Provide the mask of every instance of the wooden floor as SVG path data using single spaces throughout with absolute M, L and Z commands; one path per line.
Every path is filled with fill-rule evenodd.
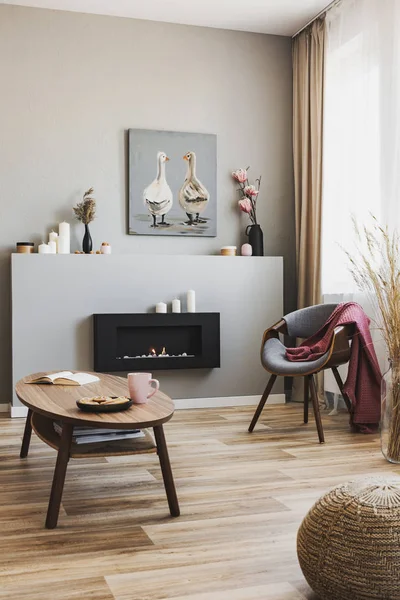
M 303 578 L 296 559 L 296 533 L 301 520 L 316 499 L 331 487 L 356 475 L 367 473 L 392 473 L 400 470 L 385 462 L 380 453 L 377 435 L 350 434 L 347 414 L 323 418 L 327 444 L 319 446 L 314 423 L 302 425 L 302 407 L 297 405 L 267 407 L 253 435 L 246 432 L 254 409 L 245 408 L 178 411 L 165 428 L 182 514 L 180 518 L 170 519 L 156 455 L 70 461 L 58 529 L 50 531 L 43 528 L 56 453 L 33 436 L 29 459 L 20 460 L 18 456 L 24 420 L 0 418 L 0 541 L 1 547 L 0 600 L 154 600 L 170 598 L 177 600 L 301 600 L 314 598 Z

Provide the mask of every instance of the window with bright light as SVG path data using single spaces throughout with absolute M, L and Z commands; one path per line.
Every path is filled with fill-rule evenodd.
M 350 251 L 354 246 L 354 234 L 352 214 L 360 226 L 370 222 L 370 213 L 380 220 L 382 216 L 381 180 L 380 83 L 379 65 L 371 49 L 370 31 L 352 36 L 342 44 L 336 36 L 328 37 L 325 79 L 323 197 L 322 251 L 322 294 L 350 293 L 356 288 L 348 269 L 348 263 L 343 249 Z

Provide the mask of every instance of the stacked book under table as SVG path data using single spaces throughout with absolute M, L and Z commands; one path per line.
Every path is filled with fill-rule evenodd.
M 125 430 L 120 430 L 99 428 L 79 426 L 73 428 L 73 442 L 76 444 L 84 444 L 100 442 L 108 442 L 120 440 L 139 438 L 145 437 L 145 433 L 139 429 Z M 61 436 L 62 430 L 62 426 L 59 422 L 54 422 L 53 425 L 57 434 Z

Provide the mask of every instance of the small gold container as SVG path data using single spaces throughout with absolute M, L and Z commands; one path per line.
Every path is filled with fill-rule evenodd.
M 221 248 L 221 256 L 236 256 L 237 247 L 235 246 L 226 246 Z
M 17 243 L 16 244 L 16 252 L 19 253 L 23 253 L 30 254 L 34 252 L 34 243 L 28 242 L 19 242 Z

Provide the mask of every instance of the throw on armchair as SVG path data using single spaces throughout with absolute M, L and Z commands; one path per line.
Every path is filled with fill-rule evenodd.
M 308 407 L 310 394 L 320 443 L 324 443 L 324 436 L 314 375 L 325 369 L 331 369 L 350 413 L 352 403 L 344 390 L 344 385 L 339 373 L 337 367 L 348 362 L 351 354 L 350 340 L 353 332 L 353 325 L 342 325 L 334 328 L 332 338 L 326 352 L 316 360 L 292 361 L 287 358 L 286 353 L 287 349 L 279 338 L 279 333 L 298 338 L 309 338 L 320 330 L 338 306 L 337 304 L 322 304 L 291 312 L 264 332 L 261 348 L 261 361 L 263 366 L 271 375 L 265 390 L 249 427 L 249 432 L 253 431 L 274 384 L 277 376 L 304 377 L 304 423 L 308 423 Z

